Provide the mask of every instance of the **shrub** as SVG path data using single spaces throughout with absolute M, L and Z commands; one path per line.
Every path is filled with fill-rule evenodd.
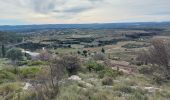
M 16 79 L 16 75 L 8 71 L 4 70 L 0 70 L 0 84 L 7 82 L 15 81 Z
M 65 67 L 68 72 L 70 76 L 71 75 L 78 73 L 77 72 L 80 68 L 80 61 L 78 57 L 70 55 L 62 57 L 62 59 L 58 60 L 58 65 L 59 63 L 62 67 L 63 66 L 64 69 Z
M 103 79 L 102 82 L 103 85 L 113 85 L 113 79 L 111 77 L 107 77 Z
M 19 83 L 8 83 L 4 84 L 1 84 L 0 89 L 0 94 L 3 94 L 3 99 L 1 95 L 1 100 L 22 100 L 20 99 L 16 99 L 19 97 L 18 93 L 19 95 L 22 91 L 22 87 L 20 86 L 23 86 Z
M 17 64 L 19 66 L 27 65 L 28 63 L 28 61 L 18 61 Z
M 146 66 L 142 65 L 144 66 L 139 67 L 139 69 L 138 69 L 140 73 L 144 74 L 148 74 L 148 75 L 153 73 L 154 69 L 150 66 Z
M 5 83 L 7 84 L 2 84 L 0 87 L 0 93 L 5 92 L 12 92 L 19 89 L 20 91 L 19 84 L 15 83 Z
M 12 60 L 13 61 L 22 60 L 23 59 L 23 55 L 20 49 L 16 48 L 11 48 L 13 49 L 9 49 L 7 52 L 7 53 L 6 57 Z
M 38 67 L 28 67 L 24 68 L 20 68 L 19 71 L 20 76 L 24 78 L 35 78 L 36 75 L 40 72 L 40 68 Z
M 139 55 L 138 54 L 137 60 L 138 60 L 145 63 L 157 64 L 158 65 L 164 69 L 163 71 L 164 77 L 166 77 L 168 80 L 170 76 L 170 64 L 169 66 L 170 62 L 169 63 L 170 59 L 170 39 L 168 38 L 154 38 L 151 43 L 152 43 L 152 46 L 149 48 L 150 49 L 144 52 Z
M 83 54 L 86 58 L 87 54 L 87 50 L 83 50 Z
M 113 89 L 116 91 L 118 91 L 129 94 L 130 93 L 134 93 L 135 91 L 136 90 L 131 88 L 131 87 L 124 85 L 116 85 L 116 87 L 115 85 Z
M 134 95 L 133 95 L 127 98 L 129 99 L 126 100 L 148 100 L 148 99 L 147 95 L 142 94 L 138 92 L 135 92 Z
M 41 99 L 39 100 L 54 100 L 54 99 L 58 94 L 60 90 L 60 86 L 62 81 L 61 81 L 65 76 L 66 67 L 65 64 L 69 64 L 63 61 L 63 59 L 54 58 L 54 59 L 49 62 L 47 66 L 48 67 L 42 67 L 41 71 L 39 73 L 36 78 L 37 80 L 36 82 L 41 84 L 41 88 L 39 85 L 35 86 L 37 89 L 38 96 L 38 100 Z M 45 99 L 44 99 L 44 95 L 47 98 Z M 35 73 L 37 71 L 36 69 Z
M 93 58 L 95 60 L 106 60 L 106 56 L 102 53 L 98 53 L 94 55 Z
M 122 75 L 123 73 L 119 71 L 111 69 L 112 68 L 106 67 L 105 66 L 98 63 L 94 61 L 88 61 L 85 65 L 86 67 L 90 72 L 93 71 L 97 72 L 100 78 L 107 77 L 113 77 L 114 78 L 118 76 L 118 75 Z
M 94 69 L 96 72 L 104 70 L 104 66 L 100 64 L 96 64 L 98 65 L 94 66 Z
M 103 53 L 105 53 L 105 49 L 103 47 L 101 51 Z
M 105 68 L 105 69 L 99 72 L 99 78 L 108 77 L 113 77 L 114 78 L 118 76 L 123 74 L 123 72 L 122 72 L 108 68 Z
M 41 61 L 29 61 L 28 64 L 28 66 L 37 66 L 47 64 L 45 62 Z
M 52 59 L 52 54 L 51 54 L 47 51 L 42 51 L 38 56 L 39 60 L 44 61 L 48 61 Z
M 31 60 L 32 61 L 17 61 L 17 65 L 20 66 L 26 65 L 31 66 L 37 66 L 46 64 L 46 62 L 41 61 L 37 60 L 39 61 L 35 61 Z
M 31 60 L 32 58 L 32 56 L 30 54 L 26 53 L 24 54 L 27 59 L 27 60 Z
M 162 91 L 157 93 L 161 94 L 160 95 L 164 97 L 169 99 L 170 97 L 170 91 Z
M 76 52 L 79 54 L 81 54 L 81 52 L 79 51 Z
M 10 72 L 14 74 L 15 74 L 15 68 L 13 67 L 6 67 L 1 70 L 4 71 Z
M 153 81 L 157 83 L 158 84 L 163 84 L 161 83 L 166 82 L 166 78 L 161 74 L 157 73 L 153 73 Z
M 94 71 L 98 72 L 99 71 L 104 70 L 105 67 L 103 65 L 96 63 L 98 62 L 92 61 L 90 61 L 85 64 L 86 68 L 90 71 Z

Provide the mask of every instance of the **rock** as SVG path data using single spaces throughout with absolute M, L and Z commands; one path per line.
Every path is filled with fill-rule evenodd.
M 81 83 L 85 85 L 87 87 L 93 87 L 93 85 L 84 81 L 79 81 L 79 83 Z
M 113 80 L 113 83 L 121 83 L 121 81 L 117 80 Z
M 28 83 L 27 82 L 23 88 L 23 90 L 27 90 L 32 87 L 33 87 L 32 84 Z
M 151 93 L 158 91 L 161 91 L 163 89 L 152 87 L 143 87 L 135 86 L 131 86 L 132 89 L 139 89 L 137 88 L 144 90 L 145 90 Z
M 129 86 L 133 89 L 138 89 L 140 87 L 136 86 Z
M 93 85 L 82 80 L 79 76 L 75 75 L 73 75 L 67 79 L 77 81 L 80 83 L 84 84 L 88 87 L 93 87 Z
M 115 86 L 105 86 L 105 88 L 110 89 L 111 89 Z
M 161 89 L 160 88 L 150 87 L 144 87 L 144 90 L 148 90 L 147 91 L 152 93 L 157 91 L 161 91 Z
M 67 79 L 71 80 L 80 81 L 82 80 L 79 76 L 75 75 L 73 75 Z
M 85 83 L 87 87 L 93 87 L 93 85 L 89 83 Z

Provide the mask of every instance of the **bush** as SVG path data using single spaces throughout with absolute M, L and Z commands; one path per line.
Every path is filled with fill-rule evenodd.
M 107 77 L 113 77 L 114 78 L 118 76 L 123 74 L 124 73 L 116 70 L 114 70 L 108 67 L 106 67 L 103 65 L 96 63 L 98 62 L 92 61 L 90 61 L 85 64 L 86 67 L 90 72 L 93 71 L 97 72 L 100 78 Z
M 3 99 L 1 95 L 1 100 L 22 100 L 20 99 L 16 99 L 20 96 L 17 95 L 20 94 L 22 91 L 22 87 L 20 86 L 23 86 L 19 83 L 5 83 L 7 84 L 2 84 L 0 87 L 0 94 L 3 94 Z
M 102 82 L 103 85 L 113 85 L 113 79 L 111 77 L 107 77 L 103 79 Z
M 94 71 L 98 72 L 99 71 L 104 70 L 105 67 L 103 65 L 96 63 L 98 62 L 92 61 L 90 61 L 85 64 L 86 68 L 90 71 Z
M 20 49 L 16 48 L 11 48 L 13 49 L 9 49 L 7 52 L 7 53 L 6 57 L 12 60 L 13 61 L 22 60 L 23 59 L 23 55 Z
M 138 55 L 137 60 L 147 64 L 148 63 L 155 64 L 157 65 L 163 69 L 162 72 L 164 73 L 161 73 L 165 76 L 163 77 L 166 77 L 168 80 L 170 76 L 170 68 L 169 64 L 170 56 L 170 39 L 168 38 L 154 38 L 151 43 L 152 43 L 152 46 L 146 51 L 145 51 Z
M 139 69 L 138 69 L 140 73 L 145 74 L 151 75 L 154 71 L 154 69 L 150 66 L 146 66 L 142 65 L 144 66 L 139 67 Z
M 19 73 L 22 78 L 35 78 L 36 75 L 40 72 L 40 68 L 38 67 L 28 67 L 24 68 L 20 68 L 19 70 Z
M 87 56 L 87 51 L 85 50 L 83 50 L 83 54 L 86 58 Z
M 19 66 L 27 65 L 30 66 L 34 66 L 45 65 L 46 63 L 47 62 L 39 61 L 40 60 L 36 61 L 30 60 L 32 61 L 18 61 L 17 64 Z
M 12 92 L 16 90 L 20 89 L 17 83 L 8 83 L 6 84 L 2 84 L 0 87 L 0 93 L 5 92 L 5 91 L 8 92 Z
M 62 59 L 58 60 L 58 62 L 57 63 L 61 65 L 62 66 L 64 67 L 62 68 L 66 68 L 67 72 L 68 70 L 69 75 L 73 75 L 78 73 L 77 72 L 80 68 L 80 59 L 78 57 L 70 55 L 62 57 Z
M 37 66 L 47 64 L 45 62 L 41 61 L 29 61 L 28 64 L 28 66 Z
M 126 100 L 148 100 L 148 99 L 147 95 L 142 94 L 138 92 L 135 92 L 134 95 L 133 95 L 127 98 L 129 99 Z
M 8 71 L 4 70 L 0 70 L 0 84 L 7 82 L 15 81 L 16 79 L 16 75 Z
M 123 72 L 122 72 L 108 68 L 105 68 L 105 69 L 99 72 L 99 76 L 100 78 L 107 77 L 111 77 L 116 78 L 118 76 L 123 74 Z
M 163 84 L 161 83 L 166 82 L 166 78 L 161 74 L 157 73 L 153 73 L 153 81 L 157 83 L 158 84 Z
M 18 61 L 17 64 L 19 66 L 27 65 L 28 63 L 28 61 Z
M 124 85 L 116 85 L 116 87 L 115 85 L 113 89 L 116 91 L 120 91 L 120 92 L 129 94 L 130 93 L 134 93 L 135 91 L 136 90 L 131 88 L 131 87 Z
M 95 60 L 106 60 L 106 56 L 102 53 L 98 53 L 94 55 L 93 58 Z
M 38 59 L 42 61 L 47 61 L 51 60 L 53 56 L 52 57 L 52 53 L 51 55 L 48 51 L 43 51 L 38 55 Z

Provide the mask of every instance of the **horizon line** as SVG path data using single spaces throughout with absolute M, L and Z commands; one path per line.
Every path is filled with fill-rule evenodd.
M 166 22 L 170 23 L 170 21 L 135 21 L 131 22 L 112 22 L 108 23 L 110 22 L 106 22 L 100 23 L 101 22 L 97 23 L 63 23 L 49 24 L 51 23 L 47 24 L 49 23 L 45 24 L 19 24 L 13 25 L 12 23 L 11 25 L 9 24 L 4 25 L 6 24 L 3 25 L 0 25 L 0 27 L 5 26 L 32 26 L 36 25 L 34 26 L 38 25 L 36 26 L 41 25 L 82 25 L 95 24 L 126 24 L 130 23 L 128 24 L 133 23 L 166 23 Z

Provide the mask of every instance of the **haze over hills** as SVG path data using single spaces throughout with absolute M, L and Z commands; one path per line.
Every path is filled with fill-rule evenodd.
M 148 28 L 146 27 L 153 28 L 159 28 L 166 27 L 170 26 L 170 22 L 133 22 L 129 23 L 102 23 L 86 24 L 49 24 L 33 25 L 8 25 L 0 26 L 0 31 L 4 31 L 19 32 L 29 32 L 38 30 L 53 29 L 78 29 L 76 28 L 83 29 L 112 29 L 110 28 L 114 29 L 121 28 L 119 29 L 125 28 L 129 28 L 127 29 L 131 28 L 133 29 L 144 28 Z

